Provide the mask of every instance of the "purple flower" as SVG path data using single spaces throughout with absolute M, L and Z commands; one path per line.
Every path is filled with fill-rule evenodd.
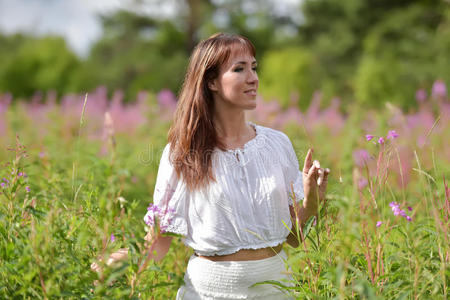
M 1 184 L 0 182 L 0 185 L 3 189 L 6 185 L 3 181 Z
M 394 139 L 398 137 L 399 136 L 396 132 L 395 130 L 392 130 L 388 132 L 387 139 Z
M 160 228 L 161 232 L 165 232 L 166 230 L 169 226 L 171 222 L 175 210 L 171 208 L 167 208 L 163 209 L 160 208 L 156 205 L 152 204 L 151 203 L 147 209 L 147 213 L 144 218 L 144 222 L 149 226 L 154 226 L 155 224 L 155 220 L 157 220 Z
M 433 98 L 445 98 L 447 94 L 446 86 L 443 80 L 438 80 L 436 81 L 435 81 L 432 87 L 432 94 Z
M 382 221 L 378 221 L 376 224 L 376 226 L 377 228 L 381 226 L 383 222 Z
M 381 137 L 378 139 L 378 143 L 380 144 L 384 144 L 385 140 L 383 137 Z
M 389 205 L 391 208 L 393 212 L 394 216 L 398 216 L 399 215 L 405 218 L 406 218 L 407 221 L 412 221 L 412 218 L 406 214 L 404 210 L 400 209 L 400 205 L 399 204 L 395 202 L 391 202 Z
M 369 160 L 370 156 L 367 150 L 363 149 L 360 149 L 353 151 L 353 157 L 355 162 L 358 166 L 362 166 Z
M 161 107 L 166 108 L 175 109 L 177 102 L 177 100 L 175 94 L 173 94 L 173 92 L 167 89 L 163 89 L 165 90 L 161 90 L 157 95 L 157 99 L 158 103 Z
M 418 91 L 417 89 L 415 96 L 417 101 L 420 102 L 424 102 L 427 98 L 427 94 L 425 90 L 423 89 L 419 89 Z
M 366 178 L 363 178 L 359 179 L 358 183 L 358 187 L 361 189 L 365 187 L 366 185 L 367 187 L 368 182 Z
M 375 137 L 372 135 L 368 134 L 365 136 L 367 142 L 368 141 L 369 141 L 373 139 Z
M 115 241 L 115 237 L 114 234 L 111 234 L 110 238 L 111 242 L 114 242 Z
M 406 208 L 410 211 L 412 211 L 412 207 L 410 206 L 409 206 Z
M 30 192 L 30 188 L 31 187 L 27 186 L 25 188 L 27 192 Z
M 20 177 L 24 175 L 24 173 L 23 172 L 19 172 L 18 175 Z

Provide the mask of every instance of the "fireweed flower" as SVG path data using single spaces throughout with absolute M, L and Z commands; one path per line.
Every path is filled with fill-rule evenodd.
M 439 80 L 435 81 L 432 87 L 432 94 L 433 98 L 445 98 L 447 95 L 447 91 L 446 86 L 443 80 Z
M 364 187 L 368 185 L 368 182 L 366 178 L 362 178 L 358 180 L 358 185 L 359 189 L 363 189 Z
M 415 96 L 417 101 L 420 102 L 424 102 L 427 98 L 427 94 L 425 90 L 423 89 L 419 89 L 418 91 L 417 89 Z
M 388 132 L 387 139 L 394 139 L 398 137 L 399 136 L 396 132 L 395 130 L 392 130 Z
M 378 139 L 378 143 L 380 144 L 384 144 L 385 140 L 383 137 L 381 137 Z
M 365 163 L 370 159 L 370 155 L 367 150 L 363 149 L 360 149 L 353 151 L 353 157 L 355 164 L 357 164 L 359 166 L 364 166 Z
M 382 221 L 378 221 L 376 224 L 376 226 L 377 228 L 381 226 L 383 222 Z
M 369 141 L 373 139 L 375 137 L 373 135 L 367 134 L 365 137 L 367 141 Z
M 114 234 L 111 234 L 110 238 L 111 242 L 114 242 L 115 241 L 115 237 Z
M 396 202 L 391 202 L 389 205 L 391 208 L 393 212 L 394 216 L 398 216 L 399 215 L 403 217 L 408 221 L 412 221 L 412 218 L 406 214 L 404 210 L 400 209 L 400 205 Z
M 149 226 L 154 226 L 156 222 L 155 221 L 157 220 L 160 227 L 161 232 L 165 232 L 170 225 L 174 211 L 174 209 L 170 208 L 161 208 L 156 205 L 152 204 L 151 203 L 147 209 L 147 213 L 144 218 L 145 223 Z

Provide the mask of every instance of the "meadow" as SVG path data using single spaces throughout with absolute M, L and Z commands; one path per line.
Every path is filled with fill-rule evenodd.
M 160 262 L 147 261 L 140 252 L 146 228 L 143 218 L 151 203 L 158 165 L 176 103 L 176 96 L 167 89 L 155 94 L 141 92 L 133 103 L 123 103 L 123 93 L 117 91 L 110 97 L 103 86 L 86 95 L 69 94 L 58 97 L 54 93 L 38 94 L 27 101 L 17 101 L 7 93 L 0 96 L 0 299 L 173 299 L 182 280 L 192 250 L 184 246 L 180 237 L 176 237 L 165 259 Z M 443 81 L 436 81 L 431 91 L 417 90 L 414 108 L 406 111 L 389 102 L 381 109 L 372 109 L 355 104 L 342 109 L 338 97 L 325 106 L 321 105 L 321 94 L 316 91 L 306 111 L 299 110 L 295 96 L 288 108 L 281 107 L 278 102 L 259 99 L 257 109 L 249 112 L 248 118 L 258 124 L 283 131 L 290 137 L 302 167 L 307 148 L 314 147 L 314 157 L 331 170 L 326 201 L 322 204 L 318 221 L 309 223 L 304 233 L 307 237 L 298 249 L 284 246 L 295 283 L 294 289 L 277 282 L 271 282 L 299 299 L 448 299 L 450 280 L 450 141 L 450 103 Z M 91 263 L 124 246 L 133 254 L 122 264 L 98 274 L 90 270 Z

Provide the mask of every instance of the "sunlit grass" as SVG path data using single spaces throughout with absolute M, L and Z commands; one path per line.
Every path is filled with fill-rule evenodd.
M 157 107 L 154 96 L 128 107 L 118 103 L 109 107 L 95 93 L 86 98 L 79 97 L 51 107 L 45 104 L 17 104 L 0 113 L 3 131 L 1 138 L 0 202 L 0 298 L 50 299 L 55 298 L 111 298 L 173 299 L 182 280 L 191 251 L 183 245 L 181 238 L 176 238 L 166 258 L 157 264 L 151 262 L 143 272 L 138 271 L 145 259 L 139 250 L 143 245 L 145 233 L 143 217 L 152 198 L 157 169 L 169 126 L 170 109 Z M 312 227 L 304 244 L 295 249 L 285 246 L 296 286 L 291 293 L 301 299 L 357 298 L 364 299 L 445 299 L 449 292 L 450 276 L 449 224 L 450 208 L 448 182 L 450 175 L 448 99 L 441 102 L 430 99 L 415 111 L 406 113 L 391 105 L 380 111 L 370 111 L 354 106 L 346 116 L 337 107 L 284 111 L 262 103 L 250 117 L 259 124 L 283 130 L 291 138 L 301 165 L 308 147 L 315 147 L 315 157 L 332 170 L 327 198 L 316 226 Z M 89 269 L 93 261 L 123 247 L 130 248 L 129 260 L 116 268 L 107 268 L 100 276 Z M 390 204 L 395 201 L 411 221 L 394 211 Z M 395 130 L 399 137 L 387 139 L 388 130 Z M 105 122 L 105 110 L 110 110 L 110 121 Z M 366 134 L 375 135 L 372 140 L 366 141 Z M 384 144 L 378 143 L 380 136 L 385 138 Z M 82 111 L 86 114 L 80 123 Z

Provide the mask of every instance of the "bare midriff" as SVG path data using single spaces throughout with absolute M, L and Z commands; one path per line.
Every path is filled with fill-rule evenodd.
M 204 256 L 196 254 L 198 257 L 214 261 L 237 261 L 258 260 L 268 258 L 273 256 L 280 252 L 282 248 L 282 244 L 276 245 L 278 246 L 256 249 L 242 249 L 234 253 L 227 255 Z

